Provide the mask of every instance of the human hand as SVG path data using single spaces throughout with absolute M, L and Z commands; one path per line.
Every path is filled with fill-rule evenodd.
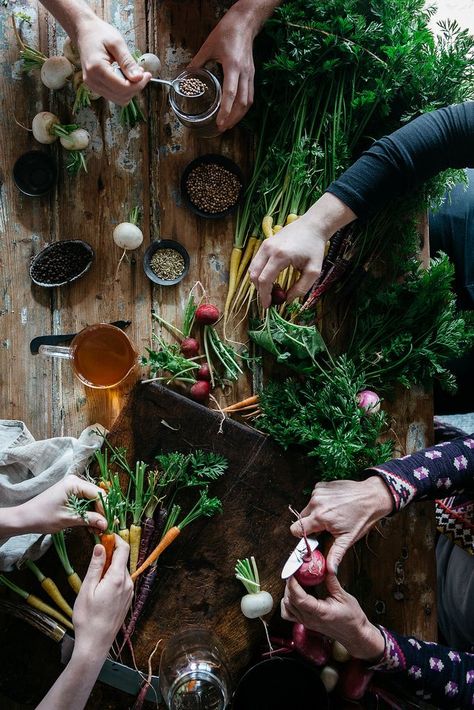
M 80 53 L 83 77 L 84 81 L 92 91 L 119 105 L 125 105 L 145 87 L 151 77 L 150 72 L 144 72 L 132 56 L 120 32 L 92 13 L 84 15 L 77 23 L 74 42 Z M 112 70 L 113 62 L 117 62 L 126 78 L 122 77 Z
M 354 658 L 376 661 L 384 652 L 384 639 L 378 628 L 371 624 L 355 598 L 345 591 L 334 574 L 330 573 L 326 576 L 325 584 L 329 595 L 324 599 L 318 599 L 306 593 L 293 576 L 287 582 L 284 596 L 281 603 L 281 614 L 283 619 L 303 624 L 306 628 L 320 633 L 340 642 Z
M 121 626 L 132 601 L 133 593 L 133 584 L 128 569 L 129 545 L 115 534 L 115 548 L 110 566 L 102 579 L 102 573 L 106 557 L 105 548 L 101 545 L 95 545 L 87 573 L 84 579 L 73 609 L 73 620 L 75 631 L 75 649 L 80 653 L 89 653 L 93 656 L 106 656 Z
M 290 530 L 297 537 L 302 537 L 302 525 L 307 535 L 324 531 L 329 532 L 335 539 L 326 558 L 329 572 L 336 573 L 343 556 L 354 543 L 366 534 L 377 521 L 393 511 L 393 499 L 385 483 L 377 476 L 372 476 L 362 482 L 343 480 L 317 483 L 308 504 L 301 512 L 301 520 L 292 524 Z
M 88 511 L 85 520 L 68 506 L 68 500 L 71 495 L 92 500 L 96 500 L 101 489 L 97 486 L 75 475 L 67 475 L 66 477 L 30 500 L 18 507 L 16 517 L 21 521 L 22 531 L 45 534 L 58 532 L 66 528 L 86 525 L 99 531 L 104 531 L 107 526 L 105 518 L 100 512 Z
M 213 60 L 221 64 L 224 75 L 223 89 L 221 105 L 217 118 L 217 128 L 222 132 L 231 128 L 243 117 L 253 103 L 254 93 L 254 82 L 253 41 L 256 33 L 252 23 L 247 16 L 239 12 L 237 7 L 231 7 L 210 34 L 190 64 L 190 68 L 201 68 L 209 61 Z
M 258 290 L 263 308 L 268 308 L 271 304 L 271 295 L 272 287 L 278 276 L 285 268 L 291 265 L 301 274 L 298 280 L 287 293 L 287 301 L 291 302 L 296 298 L 304 295 L 313 285 L 320 273 L 327 239 L 324 235 L 314 229 L 313 225 L 303 216 L 286 226 L 278 233 L 264 240 L 249 267 L 249 277 Z

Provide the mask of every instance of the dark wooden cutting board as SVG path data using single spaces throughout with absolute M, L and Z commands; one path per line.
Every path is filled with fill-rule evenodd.
M 139 667 L 146 668 L 146 660 L 159 638 L 165 641 L 180 629 L 196 625 L 214 630 L 225 644 L 232 672 L 238 675 L 264 643 L 264 630 L 259 620 L 248 621 L 240 612 L 240 599 L 246 590 L 233 576 L 236 559 L 255 555 L 264 588 L 273 594 L 277 613 L 284 586 L 279 573 L 296 541 L 288 531 L 292 518 L 287 506 L 303 507 L 309 497 L 303 491 L 312 485 L 313 478 L 303 460 L 285 453 L 258 431 L 228 419 L 223 422 L 221 415 L 155 383 L 138 385 L 109 436 L 114 445 L 126 446 L 133 458 L 150 461 L 161 451 L 203 449 L 220 453 L 228 459 L 229 467 L 225 475 L 210 488 L 223 502 L 223 514 L 191 524 L 162 557 L 153 597 L 134 637 L 134 646 Z

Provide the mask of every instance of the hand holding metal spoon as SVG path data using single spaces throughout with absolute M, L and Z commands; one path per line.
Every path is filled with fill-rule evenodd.
M 167 80 L 153 77 L 148 81 L 168 86 L 174 90 L 179 96 L 186 98 L 198 98 L 202 96 L 207 89 L 206 84 L 196 77 L 191 77 L 193 76 L 182 79 Z M 113 67 L 114 72 L 126 78 L 118 64 L 114 64 Z

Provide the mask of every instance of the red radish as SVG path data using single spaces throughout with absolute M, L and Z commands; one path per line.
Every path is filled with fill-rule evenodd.
M 209 381 L 210 383 L 211 379 L 211 372 L 208 364 L 206 363 L 205 363 L 200 366 L 196 376 L 198 380 Z
M 299 569 L 294 574 L 295 579 L 304 587 L 310 587 L 318 585 L 323 582 L 326 574 L 326 561 L 321 552 L 316 548 L 312 553 L 308 545 L 308 549 L 303 558 L 303 562 Z
M 286 300 L 287 296 L 287 292 L 278 283 L 274 283 L 272 288 L 271 295 L 271 305 L 282 305 Z
M 187 358 L 191 358 L 197 356 L 199 353 L 199 345 L 198 341 L 194 338 L 190 337 L 187 337 L 182 340 L 180 347 L 180 352 Z
M 196 309 L 195 316 L 195 320 L 198 324 L 205 325 L 210 325 L 216 323 L 219 319 L 220 313 L 217 307 L 211 304 L 202 304 Z
M 301 519 L 301 515 L 290 507 L 290 510 L 297 518 L 300 524 L 302 533 L 306 546 L 306 551 L 301 565 L 293 575 L 301 586 L 306 587 L 310 587 L 318 585 L 322 583 L 326 575 L 326 561 L 322 553 L 317 549 L 312 551 L 307 538 Z
M 190 389 L 190 394 L 191 398 L 198 402 L 204 403 L 208 400 L 210 393 L 210 384 L 208 381 L 198 380 Z
M 362 699 L 366 692 L 369 684 L 375 671 L 369 669 L 364 661 L 353 658 L 341 667 L 339 689 L 343 697 L 349 700 L 358 700 Z
M 328 638 L 314 631 L 308 629 L 302 624 L 298 623 L 294 623 L 292 631 L 292 636 L 295 650 L 306 659 L 318 665 L 323 665 L 328 662 L 330 655 L 330 643 Z
M 364 410 L 365 413 L 369 415 L 377 413 L 380 409 L 380 397 L 374 391 L 368 390 L 363 390 L 357 394 L 357 402 L 360 408 Z

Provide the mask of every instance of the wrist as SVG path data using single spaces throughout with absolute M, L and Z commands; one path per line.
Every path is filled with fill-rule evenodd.
M 393 512 L 394 504 L 393 498 L 387 486 L 381 477 L 377 476 L 371 476 L 363 482 L 368 494 L 368 498 L 372 503 L 376 519 L 380 519 L 389 515 Z
M 350 208 L 335 196 L 330 193 L 325 192 L 317 201 L 300 219 L 307 223 L 308 227 L 312 230 L 325 241 L 328 241 L 333 235 L 337 231 L 356 219 L 357 217 Z
M 31 532 L 30 522 L 30 517 L 25 509 L 25 503 L 24 505 L 0 509 L 0 537 L 10 537 L 21 534 L 25 532 Z
M 233 17 L 233 21 L 238 23 L 246 31 L 250 32 L 253 40 L 257 36 L 265 22 L 271 14 L 273 7 L 268 10 L 265 6 L 269 3 L 263 3 L 261 6 L 253 0 L 238 0 L 228 11 Z
M 64 27 L 68 34 L 73 44 L 77 45 L 81 33 L 91 31 L 91 26 L 94 26 L 100 19 L 93 11 L 90 7 L 81 3 L 76 11 L 75 11 L 68 16 L 67 23 L 70 27 Z
M 71 659 L 75 666 L 80 667 L 83 665 L 92 666 L 97 669 L 97 673 L 100 671 L 108 655 L 110 649 L 111 643 L 104 643 L 103 641 L 99 641 L 95 638 L 91 638 L 86 641 L 76 638 L 73 652 Z
M 366 619 L 362 627 L 357 644 L 357 648 L 351 650 L 350 652 L 354 657 L 372 664 L 379 663 L 384 654 L 385 648 L 385 640 L 379 628 Z

